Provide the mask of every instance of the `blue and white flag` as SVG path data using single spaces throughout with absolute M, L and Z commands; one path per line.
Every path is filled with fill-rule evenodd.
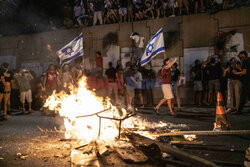
M 68 64 L 70 62 L 74 59 L 83 55 L 84 51 L 83 50 L 83 35 L 81 34 L 65 46 L 58 51 L 57 50 L 57 54 L 60 60 L 60 65 L 63 66 L 64 64 Z
M 165 52 L 164 41 L 163 34 L 163 30 L 162 28 L 151 38 L 146 47 L 146 49 L 142 57 L 140 62 L 141 66 L 143 66 L 147 64 L 147 63 L 151 61 L 151 59 L 155 57 L 158 54 L 162 52 Z

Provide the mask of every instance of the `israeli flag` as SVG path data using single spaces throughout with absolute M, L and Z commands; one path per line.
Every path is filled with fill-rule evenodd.
M 163 30 L 162 28 L 151 38 L 146 47 L 146 49 L 142 57 L 140 62 L 141 66 L 143 66 L 147 64 L 147 63 L 151 61 L 151 59 L 155 57 L 158 54 L 162 52 L 165 52 L 164 41 L 163 34 Z
M 83 55 L 84 51 L 83 50 L 83 35 L 81 34 L 65 46 L 58 51 L 57 50 L 57 54 L 60 60 L 60 65 L 63 66 L 64 64 L 68 64 L 70 62 L 74 59 Z

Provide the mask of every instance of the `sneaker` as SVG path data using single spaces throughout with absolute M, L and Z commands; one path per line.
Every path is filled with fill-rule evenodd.
M 6 114 L 8 115 L 4 115 L 5 120 L 6 119 L 10 118 L 10 115 Z
M 175 15 L 170 15 L 172 16 L 168 16 L 171 17 L 175 17 Z
M 144 105 L 140 105 L 140 108 L 144 108 Z
M 241 114 L 242 112 L 238 110 L 236 110 L 230 113 L 234 114 L 233 115 Z
M 226 111 L 226 113 L 231 113 L 233 110 L 230 108 L 229 107 Z
M 127 109 L 130 113 L 131 112 L 135 110 L 134 109 L 132 106 L 128 106 Z

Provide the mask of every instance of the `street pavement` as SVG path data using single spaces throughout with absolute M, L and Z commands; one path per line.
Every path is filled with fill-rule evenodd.
M 70 155 L 71 149 L 78 145 L 76 141 L 59 141 L 64 138 L 64 135 L 60 133 L 52 133 L 46 134 L 40 131 L 38 127 L 43 129 L 54 130 L 55 126 L 58 130 L 63 127 L 63 118 L 46 116 L 42 115 L 41 111 L 36 111 L 27 115 L 13 115 L 8 120 L 0 121 L 0 166 L 47 166 L 70 166 Z M 197 136 L 199 141 L 203 141 L 206 146 L 201 148 L 197 146 L 193 147 L 185 146 L 176 146 L 181 149 L 212 161 L 223 161 L 232 162 L 236 164 L 243 164 L 244 156 L 246 148 L 250 147 L 250 135 L 244 135 L 238 136 L 232 135 L 230 136 Z M 189 106 L 183 107 L 181 112 L 179 112 L 177 117 L 170 116 L 166 106 L 163 106 L 160 110 L 160 115 L 156 115 L 152 109 L 153 108 L 137 109 L 137 115 L 152 122 L 156 122 L 160 121 L 164 122 L 168 122 L 176 124 L 185 124 L 189 126 L 189 130 L 212 130 L 215 119 L 215 108 L 198 108 Z M 249 108 L 246 108 L 242 114 L 238 115 L 228 115 L 228 120 L 231 124 L 233 130 L 250 130 L 250 112 L 248 112 Z

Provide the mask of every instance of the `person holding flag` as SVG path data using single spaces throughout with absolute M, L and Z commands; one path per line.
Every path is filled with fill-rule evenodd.
M 162 28 L 151 38 L 146 47 L 146 49 L 142 57 L 140 62 L 141 66 L 143 66 L 147 64 L 149 62 L 157 55 L 160 53 L 165 52 L 164 41 L 163 34 L 163 30 Z
M 167 58 L 164 60 L 164 64 L 161 70 L 162 84 L 162 90 L 164 97 L 158 104 L 154 109 L 157 114 L 159 114 L 159 112 L 158 110 L 162 104 L 164 104 L 167 100 L 167 104 L 170 111 L 170 113 L 172 116 L 176 116 L 177 115 L 173 112 L 172 105 L 172 99 L 174 98 L 171 85 L 171 68 L 173 65 L 177 60 L 177 58 L 174 59 L 171 63 L 169 58 Z
M 63 68 L 64 65 L 69 63 L 76 58 L 82 56 L 84 52 L 83 49 L 83 36 L 81 33 L 79 36 L 74 39 L 69 43 L 57 52 L 57 54 L 60 60 L 60 64 Z
M 163 104 L 167 101 L 168 106 L 170 111 L 170 113 L 172 116 L 176 116 L 177 115 L 173 112 L 172 105 L 173 94 L 171 86 L 171 70 L 170 70 L 172 66 L 177 60 L 177 58 L 174 59 L 171 63 L 169 58 L 167 58 L 164 60 L 164 64 L 161 70 L 162 84 L 162 89 L 164 96 L 164 97 L 154 109 L 157 114 L 159 114 L 159 112 L 158 110 L 162 104 Z M 164 42 L 163 33 L 163 28 L 161 28 L 150 40 L 147 45 L 144 53 L 140 62 L 141 66 L 143 66 L 150 62 L 154 57 L 160 53 L 165 52 Z

